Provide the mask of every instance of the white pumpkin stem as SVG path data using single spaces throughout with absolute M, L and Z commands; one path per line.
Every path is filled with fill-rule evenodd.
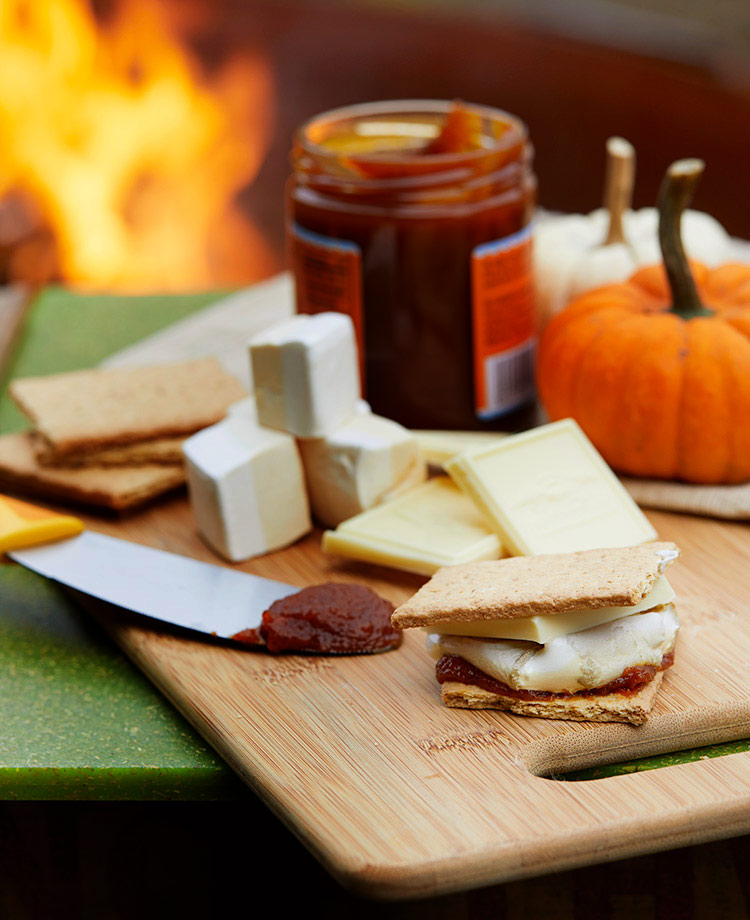
M 606 141 L 607 160 L 604 196 L 604 207 L 608 210 L 610 218 L 607 236 L 603 245 L 625 242 L 623 215 L 631 207 L 635 175 L 635 149 L 628 141 L 620 137 L 611 137 Z

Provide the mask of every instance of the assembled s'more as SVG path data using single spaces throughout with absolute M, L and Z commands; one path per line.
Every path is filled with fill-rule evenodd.
M 508 710 L 521 715 L 582 721 L 645 723 L 662 681 L 663 671 L 673 663 L 678 621 L 673 601 L 676 595 L 662 573 L 680 555 L 675 543 L 654 542 L 641 545 L 475 562 L 441 568 L 411 599 L 396 609 L 391 622 L 399 628 L 424 627 L 429 651 L 438 659 L 436 672 L 445 705 L 453 707 Z

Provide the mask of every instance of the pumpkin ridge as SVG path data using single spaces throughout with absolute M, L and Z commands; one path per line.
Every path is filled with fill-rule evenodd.
M 601 358 L 595 362 L 590 359 L 593 352 L 620 357 L 623 347 L 623 343 L 628 337 L 628 330 L 637 314 L 629 313 L 613 325 L 604 326 L 596 349 L 588 347 L 579 360 L 577 368 L 579 383 L 574 392 L 574 400 L 571 404 L 574 418 L 579 419 L 582 428 L 594 443 L 599 442 L 614 445 L 602 455 L 610 465 L 615 461 L 616 451 L 622 450 L 622 441 L 615 435 L 620 426 L 620 417 L 622 410 L 622 402 L 619 396 L 622 392 L 621 383 L 622 376 L 627 373 L 628 363 L 627 357 L 618 361 L 614 367 L 612 385 L 603 404 L 607 407 L 601 431 L 596 428 L 594 419 L 602 420 L 603 411 L 600 407 L 592 413 L 587 412 L 587 404 L 592 390 L 605 396 L 603 385 L 593 377 L 595 370 L 600 371 Z M 588 393 L 580 392 L 585 384 Z M 612 349 L 613 340 L 618 347 Z M 637 346 L 637 337 L 632 344 Z
M 744 312 L 748 312 L 748 302 L 750 302 L 750 275 L 747 264 L 739 263 L 725 263 L 712 271 L 704 278 L 701 287 L 701 296 L 705 297 L 711 304 L 711 308 L 723 313 L 727 310 L 739 308 Z
M 718 314 L 718 319 L 739 334 L 746 342 L 750 342 L 750 310 L 743 310 L 738 307 L 733 307 L 726 311 Z
M 725 381 L 725 398 L 729 408 L 729 448 L 723 481 L 733 483 L 747 482 L 750 478 L 750 361 L 746 343 L 742 334 L 729 323 L 720 322 L 722 353 L 719 358 Z M 737 374 L 736 369 L 738 364 L 744 364 L 744 369 L 741 365 Z
M 714 337 L 714 358 L 718 371 L 720 382 L 720 396 L 718 401 L 720 406 L 726 406 L 727 423 L 725 435 L 719 438 L 719 443 L 725 446 L 725 458 L 722 466 L 721 481 L 728 482 L 732 465 L 733 419 L 733 403 L 730 379 L 730 374 L 727 362 L 728 355 L 723 334 L 725 324 L 717 317 L 711 324 L 711 330 Z
M 682 343 L 678 353 L 679 360 L 678 364 L 680 376 L 680 391 L 678 399 L 678 423 L 676 436 L 677 442 L 675 478 L 679 480 L 684 479 L 682 468 L 682 459 L 685 453 L 685 443 L 687 436 L 686 429 L 686 384 L 685 365 L 689 350 L 688 323 L 682 322 L 680 327 L 682 336 Z
M 696 316 L 687 326 L 689 347 L 685 363 L 686 384 L 684 417 L 686 426 L 681 478 L 691 482 L 704 483 L 720 482 L 724 464 L 720 453 L 726 443 L 726 434 L 721 417 L 715 411 L 723 405 L 720 393 L 723 389 L 723 373 L 717 369 L 716 336 L 715 319 Z
M 649 475 L 667 479 L 676 477 L 679 460 L 676 447 L 677 412 L 680 403 L 682 386 L 682 365 L 679 359 L 685 340 L 685 323 L 680 317 L 668 310 L 657 315 L 649 314 L 644 329 L 644 354 L 635 360 L 629 391 L 639 388 L 642 394 L 640 401 L 646 408 L 645 421 L 639 444 L 634 444 L 630 461 L 639 476 Z
M 571 373 L 571 360 L 569 352 L 572 347 L 570 340 L 576 340 L 584 334 L 580 330 L 586 327 L 587 334 L 592 325 L 599 327 L 590 332 L 593 339 L 606 327 L 606 320 L 590 311 L 578 315 L 569 329 L 564 325 L 559 328 L 549 325 L 540 344 L 540 353 L 544 349 L 545 361 L 555 370 L 555 391 L 546 390 L 547 377 L 539 381 L 540 392 L 544 390 L 543 398 L 553 421 L 570 414 L 570 407 L 572 396 Z M 554 406 L 560 402 L 565 407 L 561 414 L 554 410 Z M 580 363 L 580 357 L 576 354 L 573 368 Z M 571 335 L 571 328 L 575 329 L 576 335 Z
M 732 354 L 726 346 L 726 339 L 722 334 L 721 338 L 717 337 L 717 346 L 721 347 L 716 359 L 721 370 L 723 381 L 724 400 L 728 407 L 728 445 L 722 478 L 724 482 L 733 482 L 734 457 L 735 453 L 733 449 L 735 437 L 733 388 L 732 372 L 730 365 Z M 719 319 L 717 325 L 722 330 L 726 325 Z
M 576 378 L 571 389 L 569 403 L 570 413 L 579 423 L 586 434 L 594 442 L 601 440 L 592 429 L 592 420 L 585 417 L 589 395 L 582 392 L 583 387 L 596 382 L 585 378 L 592 353 L 598 355 L 606 344 L 602 339 L 608 339 L 612 336 L 619 342 L 619 338 L 616 334 L 617 330 L 630 324 L 635 314 L 628 311 L 614 321 L 603 322 L 596 334 L 588 343 L 576 362 Z M 617 410 L 616 405 L 606 425 L 607 429 L 617 425 Z M 601 370 L 600 366 L 588 371 L 589 375 Z M 615 384 L 614 393 L 621 392 Z M 610 400 L 616 404 L 613 393 Z M 610 458 L 605 455 L 605 459 L 609 464 Z M 603 309 L 602 313 L 609 312 Z
M 619 398 L 619 413 L 616 430 L 612 432 L 612 442 L 618 446 L 614 465 L 630 475 L 643 476 L 650 462 L 660 465 L 661 455 L 655 442 L 654 418 L 658 416 L 663 407 L 654 403 L 651 397 L 654 384 L 661 372 L 657 351 L 662 342 L 655 342 L 656 332 L 652 332 L 653 314 L 643 313 L 634 320 L 629 341 L 618 342 L 618 349 L 622 352 L 621 371 L 616 387 Z M 659 468 L 650 470 L 656 475 L 663 476 L 663 471 Z M 641 397 L 645 386 L 650 394 L 645 400 Z M 661 315 L 661 323 L 669 322 Z

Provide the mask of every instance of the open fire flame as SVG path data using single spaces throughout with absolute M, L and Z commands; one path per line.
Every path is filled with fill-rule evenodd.
M 259 232 L 234 203 L 238 193 L 252 181 L 262 164 L 272 125 L 273 90 L 270 69 L 262 58 L 246 53 L 232 55 L 210 77 L 178 39 L 164 7 L 151 0 L 122 0 L 108 19 L 99 22 L 85 0 L 1 0 L 0 5 L 0 256 L 7 247 L 8 223 L 29 225 L 27 237 L 17 240 L 6 260 L 5 276 L 45 280 L 54 276 L 87 288 L 125 290 L 188 290 L 252 280 L 272 272 L 274 260 Z

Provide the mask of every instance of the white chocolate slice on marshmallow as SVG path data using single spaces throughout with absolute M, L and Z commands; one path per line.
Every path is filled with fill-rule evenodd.
M 619 606 L 569 611 L 557 614 L 538 615 L 524 618 L 475 620 L 467 622 L 459 621 L 438 622 L 425 629 L 441 634 L 530 641 L 543 644 L 565 635 L 582 631 L 617 619 L 650 610 L 673 601 L 676 593 L 663 575 L 644 599 L 634 606 Z

